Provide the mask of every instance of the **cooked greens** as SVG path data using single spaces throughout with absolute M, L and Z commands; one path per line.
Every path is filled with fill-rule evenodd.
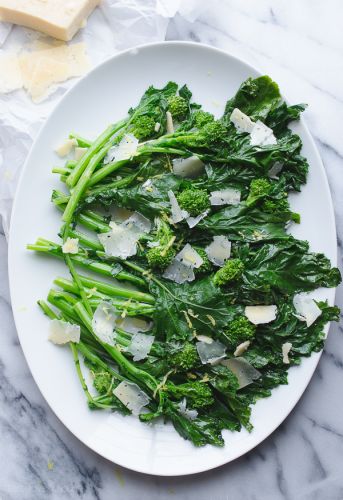
M 301 155 L 302 140 L 287 127 L 290 122 L 298 119 L 305 105 L 288 106 L 281 98 L 277 85 L 268 76 L 244 81 L 235 96 L 228 100 L 223 116 L 217 119 L 192 100 L 191 90 L 170 81 L 162 90 L 150 86 L 136 107 L 129 110 L 126 118 L 109 126 L 93 143 L 74 133 L 70 135 L 86 151 L 78 161 L 68 159 L 65 166 L 55 168 L 66 188 L 64 192 L 53 190 L 52 201 L 62 213 L 61 243 L 40 238 L 27 248 L 65 261 L 71 278 L 57 277 L 46 301 L 39 301 L 39 305 L 54 326 L 53 342 L 70 346 L 78 377 L 90 408 L 132 413 L 145 423 L 161 417 L 172 423 L 179 434 L 196 445 L 224 445 L 222 430 L 238 431 L 243 427 L 251 431 L 251 405 L 261 398 L 270 396 L 272 388 L 286 383 L 289 366 L 300 364 L 301 358 L 322 349 L 326 322 L 338 320 L 339 309 L 317 301 L 305 294 L 319 287 L 336 287 L 341 281 L 340 273 L 323 254 L 310 252 L 308 242 L 295 239 L 287 230 L 290 225 L 300 223 L 300 215 L 293 212 L 288 200 L 288 192 L 300 190 L 307 178 L 308 162 Z M 83 369 L 89 370 L 93 377 L 93 388 L 87 387 Z M 80 357 L 84 359 L 84 369 L 80 365 Z

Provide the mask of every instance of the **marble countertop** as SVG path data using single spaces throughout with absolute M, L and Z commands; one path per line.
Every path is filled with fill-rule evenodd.
M 1 320 L 0 355 L 0 500 L 91 499 L 150 500 L 174 498 L 181 500 L 241 500 L 268 499 L 338 500 L 343 498 L 343 407 L 342 388 L 343 360 L 342 325 L 332 325 L 321 361 L 306 392 L 291 414 L 275 433 L 253 451 L 234 462 L 210 472 L 181 478 L 161 478 L 141 475 L 116 466 L 86 448 L 60 423 L 44 401 L 30 374 L 19 344 L 12 316 L 7 277 L 7 245 L 4 234 L 0 234 L 0 316 Z M 343 150 L 341 123 L 343 112 L 343 39 L 342 35 L 343 3 L 338 0 L 258 0 L 212 0 L 209 7 L 207 1 L 199 0 L 196 9 L 183 16 L 178 14 L 170 20 L 166 39 L 203 42 L 229 51 L 258 67 L 273 77 L 286 92 L 291 102 L 307 102 L 309 107 L 305 117 L 323 159 L 331 188 L 336 214 L 339 260 L 340 265 L 343 233 L 343 205 L 340 199 L 343 186 L 342 166 Z M 336 303 L 343 308 L 343 288 L 337 291 Z

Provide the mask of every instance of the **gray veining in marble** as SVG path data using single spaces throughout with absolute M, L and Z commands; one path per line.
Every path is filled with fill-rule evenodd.
M 342 325 L 333 325 L 321 361 L 307 390 L 295 409 L 278 430 L 257 448 L 239 460 L 208 473 L 181 478 L 158 478 L 137 474 L 116 466 L 93 453 L 72 436 L 56 418 L 43 399 L 30 374 L 17 339 L 9 298 L 7 274 L 7 247 L 5 236 L 0 234 L 0 311 L 1 325 L 0 348 L 0 500 L 82 499 L 121 500 L 154 500 L 158 499 L 199 500 L 343 500 L 343 400 L 342 396 L 343 366 Z M 272 76 L 286 90 L 290 101 L 309 103 L 306 119 L 323 159 L 330 183 L 337 218 L 339 261 L 340 265 L 343 234 L 342 174 L 343 152 L 342 129 L 343 105 L 343 3 L 338 0 L 247 0 L 205 1 L 199 0 L 197 10 L 185 19 L 178 15 L 170 21 L 167 38 L 203 42 L 225 49 L 247 60 Z M 343 308 L 343 293 L 341 288 L 337 294 L 337 304 Z

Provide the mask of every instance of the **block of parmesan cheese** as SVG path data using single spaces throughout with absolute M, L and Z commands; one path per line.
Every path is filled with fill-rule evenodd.
M 51 36 L 68 42 L 82 26 L 85 20 L 93 10 L 99 2 L 99 0 L 0 0 L 0 20 L 9 22 L 25 26 L 47 34 Z

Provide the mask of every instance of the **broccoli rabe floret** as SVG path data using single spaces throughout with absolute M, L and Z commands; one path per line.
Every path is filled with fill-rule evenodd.
M 273 213 L 277 212 L 288 211 L 290 208 L 287 198 L 283 198 L 281 199 L 268 199 L 263 202 L 262 207 L 263 211 L 269 213 Z
M 110 373 L 105 371 L 106 372 L 97 372 L 94 377 L 93 384 L 98 393 L 102 395 L 107 394 L 111 386 L 112 380 Z
M 195 345 L 187 341 L 185 344 L 178 346 L 174 347 L 171 351 L 168 357 L 169 364 L 173 367 L 178 371 L 187 371 L 199 366 L 200 361 L 197 350 Z
M 150 267 L 162 270 L 166 268 L 170 264 L 176 253 L 172 246 L 175 240 L 175 237 L 168 224 L 162 219 L 158 219 L 156 224 L 157 228 L 154 241 L 159 244 L 151 248 L 146 252 L 146 258 Z
M 189 109 L 187 101 L 182 97 L 177 95 L 173 95 L 175 96 L 171 96 L 168 100 L 168 109 L 172 115 L 173 118 L 178 121 L 183 120 L 187 115 Z
M 241 260 L 236 258 L 237 259 L 229 259 L 222 268 L 218 270 L 215 274 L 213 279 L 215 284 L 221 286 L 237 280 L 240 278 L 244 270 L 244 265 Z
M 145 115 L 139 115 L 132 122 L 130 130 L 134 136 L 138 139 L 147 139 L 154 135 L 155 131 L 155 120 L 151 116 Z
M 210 406 L 214 403 L 213 393 L 209 385 L 205 383 L 199 381 L 187 382 L 179 385 L 175 385 L 169 382 L 166 386 L 166 390 L 169 396 L 171 396 L 178 400 L 186 398 L 188 407 L 189 406 L 192 408 L 198 409 Z
M 195 126 L 199 129 L 200 129 L 205 126 L 205 125 L 214 121 L 214 116 L 210 113 L 206 112 L 202 110 L 199 110 L 194 113 L 194 120 Z
M 249 206 L 257 200 L 269 194 L 271 187 L 271 182 L 264 178 L 259 178 L 253 180 L 250 185 L 250 188 L 248 196 L 246 202 Z
M 251 341 L 255 336 L 256 326 L 249 321 L 246 317 L 240 316 L 229 323 L 224 332 L 226 340 L 228 340 L 232 347 L 236 347 L 243 342 L 247 341 L 247 340 Z
M 202 258 L 203 262 L 199 268 L 194 268 L 194 271 L 196 275 L 201 274 L 208 273 L 213 271 L 213 265 L 210 260 L 209 260 L 205 250 L 203 248 L 195 247 L 194 248 L 196 251 L 200 256 Z
M 177 200 L 179 205 L 182 209 L 187 211 L 191 216 L 196 216 L 204 212 L 208 208 L 210 207 L 210 203 L 208 194 L 206 190 L 189 188 L 177 194 Z
M 210 144 L 220 143 L 226 140 L 227 134 L 227 130 L 223 123 L 219 121 L 212 121 L 203 126 L 201 130 L 201 135 L 209 145 Z

